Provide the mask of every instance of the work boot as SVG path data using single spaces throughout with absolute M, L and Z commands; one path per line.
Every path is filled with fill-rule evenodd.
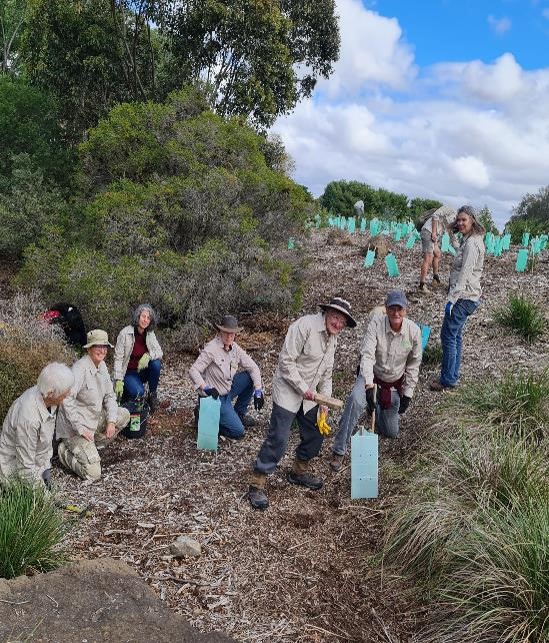
M 338 471 L 342 468 L 344 456 L 339 454 L 333 453 L 329 464 L 330 464 L 331 469 L 337 472 Z
M 449 386 L 443 385 L 439 380 L 435 380 L 431 382 L 429 386 L 430 390 L 438 392 L 442 392 L 448 390 L 452 390 L 458 387 L 454 386 Z
M 247 414 L 237 414 L 240 419 L 244 427 L 247 428 L 255 427 L 257 423 L 256 420 L 249 415 Z
M 263 490 L 249 485 L 249 489 L 247 494 L 247 498 L 251 504 L 252 508 L 259 510 L 264 510 L 268 508 L 269 504 L 268 498 Z
M 433 284 L 440 285 L 441 285 L 441 279 L 438 273 L 434 273 L 433 276 Z
M 419 288 L 419 292 L 425 293 L 429 293 L 430 291 L 430 290 L 425 283 L 420 282 Z
M 157 394 L 156 392 L 149 392 L 148 398 L 148 402 L 150 410 L 150 413 L 153 414 L 158 408 L 159 404 Z
M 296 457 L 292 469 L 288 475 L 288 481 L 292 484 L 303 486 L 312 490 L 318 490 L 322 488 L 323 484 L 323 479 L 316 478 L 307 473 L 309 466 L 309 461 L 302 460 Z

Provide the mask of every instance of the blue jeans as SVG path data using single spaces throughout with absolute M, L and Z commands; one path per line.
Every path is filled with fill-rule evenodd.
M 144 384 L 148 382 L 150 392 L 155 393 L 157 389 L 159 381 L 161 368 L 161 360 L 150 360 L 148 367 L 139 372 L 136 370 L 127 371 L 124 380 L 124 388 L 126 393 L 131 399 L 135 399 L 144 395 Z
M 441 330 L 441 341 L 443 352 L 442 365 L 440 379 L 441 385 L 449 387 L 456 386 L 459 379 L 462 348 L 462 335 L 464 326 L 468 317 L 476 311 L 480 303 L 479 301 L 475 301 L 463 299 L 459 299 L 452 308 L 450 316 L 446 312 Z
M 335 455 L 345 455 L 353 432 L 366 408 L 367 404 L 366 399 L 365 380 L 360 374 L 356 380 L 352 391 L 346 402 L 339 425 L 339 430 L 335 437 L 332 449 Z M 387 409 L 382 409 L 380 405 L 376 404 L 376 426 L 379 434 L 387 437 L 394 438 L 398 437 L 400 418 L 398 411 L 400 404 L 400 397 L 396 389 L 391 389 L 391 406 Z
M 231 388 L 228 394 L 218 397 L 221 402 L 220 415 L 220 435 L 226 436 L 233 439 L 239 439 L 244 436 L 245 430 L 239 415 L 245 415 L 254 392 L 254 385 L 250 373 L 243 371 L 236 374 L 233 380 Z M 233 408 L 232 402 L 236 397 L 236 402 Z

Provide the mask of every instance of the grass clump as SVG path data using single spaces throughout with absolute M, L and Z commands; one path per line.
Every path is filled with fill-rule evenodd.
M 496 312 L 495 317 L 496 321 L 505 327 L 510 329 L 526 341 L 531 344 L 543 335 L 545 324 L 545 320 L 536 303 L 523 296 L 514 294 L 509 297 L 507 304 Z
M 440 408 L 440 414 L 443 419 L 443 424 L 453 427 L 457 424 L 462 427 L 479 426 L 511 436 L 533 438 L 539 441 L 546 437 L 549 426 L 549 369 L 538 373 L 507 373 L 500 379 L 490 378 L 465 384 L 448 397 Z
M 60 510 L 56 505 L 53 496 L 47 492 L 43 484 L 36 485 L 15 476 L 3 482 L 0 488 L 0 577 L 9 579 L 19 575 L 35 571 L 49 571 L 59 566 L 65 559 L 61 543 L 67 531 L 67 525 Z
M 442 363 L 443 351 L 441 344 L 427 345 L 422 354 L 422 362 L 423 366 L 428 367 L 432 367 L 440 365 Z

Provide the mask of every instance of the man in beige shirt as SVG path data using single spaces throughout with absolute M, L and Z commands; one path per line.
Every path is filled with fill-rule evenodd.
M 4 420 L 0 441 L 0 480 L 15 474 L 32 482 L 44 481 L 48 485 L 50 477 L 50 465 L 52 453 L 52 445 L 58 408 L 69 394 L 74 381 L 74 377 L 69 367 L 59 363 L 50 363 L 42 370 L 35 386 L 29 389 L 13 402 Z
M 442 206 L 434 211 L 425 221 L 421 229 L 422 253 L 423 257 L 420 272 L 420 281 L 419 290 L 423 292 L 430 292 L 425 282 L 429 271 L 432 265 L 433 273 L 433 283 L 441 284 L 439 273 L 441 258 L 440 241 L 445 229 L 455 218 L 456 214 L 456 210 L 448 206 Z
M 264 403 L 260 370 L 256 363 L 235 341 L 236 334 L 242 330 L 234 316 L 226 314 L 219 324 L 214 324 L 218 331 L 216 337 L 207 344 L 189 370 L 189 374 L 196 390 L 203 396 L 210 396 L 221 401 L 219 433 L 232 439 L 241 439 L 245 433 L 245 427 L 252 427 L 257 423 L 246 413 L 253 395 L 255 410 L 261 410 Z M 236 397 L 236 403 L 231 404 Z
M 336 296 L 327 304 L 319 305 L 323 312 L 302 317 L 289 326 L 272 384 L 273 407 L 268 433 L 256 459 L 247 497 L 254 509 L 264 509 L 268 508 L 268 500 L 264 491 L 267 475 L 273 473 L 278 463 L 286 451 L 292 424 L 295 418 L 300 430 L 300 440 L 292 469 L 288 476 L 289 482 L 315 490 L 322 488 L 323 481 L 307 474 L 310 460 L 318 455 L 324 439 L 317 426 L 318 405 L 315 401 L 315 393 L 332 396 L 332 374 L 338 334 L 347 326 L 354 328 L 356 323 L 352 316 L 349 302 Z
M 128 423 L 130 419 L 129 410 L 118 407 L 112 383 L 105 362 L 108 348 L 112 346 L 105 331 L 97 329 L 87 333 L 87 354 L 72 366 L 75 381 L 70 393 L 59 413 L 56 429 L 56 437 L 62 440 L 59 446 L 58 455 L 62 464 L 84 479 L 97 480 L 101 475 L 100 457 L 97 449 L 109 444 Z
M 335 470 L 339 470 L 354 428 L 367 405 L 371 412 L 376 412 L 376 424 L 378 433 L 387 437 L 396 438 L 399 434 L 399 415 L 406 411 L 413 395 L 417 383 L 422 355 L 422 342 L 420 327 L 406 317 L 408 302 L 402 291 L 395 290 L 388 293 L 385 303 L 386 314 L 374 314 L 370 319 L 361 349 L 361 358 L 359 374 L 343 411 L 339 430 L 334 440 L 331 467 Z M 374 399 L 374 383 L 378 385 L 378 399 Z

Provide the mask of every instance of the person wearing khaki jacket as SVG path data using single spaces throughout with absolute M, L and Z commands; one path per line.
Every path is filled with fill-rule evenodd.
M 315 393 L 332 396 L 332 375 L 338 334 L 347 326 L 354 328 L 356 323 L 352 316 L 349 302 L 336 296 L 327 304 L 320 304 L 321 313 L 301 317 L 289 326 L 272 384 L 273 405 L 268 432 L 254 464 L 247 497 L 253 509 L 265 509 L 269 506 L 265 490 L 267 475 L 272 474 L 286 451 L 293 421 L 296 420 L 300 431 L 300 442 L 296 450 L 296 457 L 288 477 L 290 483 L 317 490 L 322 487 L 323 481 L 308 474 L 309 461 L 319 454 L 324 439 L 317 425 L 317 416 L 322 410 L 327 413 L 328 408 L 320 407 L 315 401 Z
M 256 363 L 235 341 L 236 334 L 244 330 L 233 315 L 225 315 L 219 324 L 214 324 L 218 332 L 215 338 L 206 344 L 189 370 L 189 375 L 200 397 L 210 396 L 221 401 L 219 433 L 232 439 L 241 439 L 245 434 L 245 428 L 255 426 L 256 421 L 246 413 L 253 396 L 254 408 L 259 411 L 263 408 L 264 400 L 260 370 Z M 197 415 L 199 407 L 194 411 Z
M 108 347 L 112 347 L 105 331 L 97 329 L 87 333 L 87 354 L 72 366 L 75 381 L 70 393 L 59 413 L 56 429 L 56 437 L 61 440 L 57 454 L 62 464 L 84 479 L 97 480 L 101 475 L 100 457 L 97 450 L 110 443 L 129 422 L 130 416 L 128 409 L 118 407 L 112 383 L 105 362 Z
M 121 400 L 124 393 L 131 400 L 144 397 L 144 384 L 149 383 L 148 403 L 152 414 L 158 407 L 157 387 L 159 383 L 163 353 L 154 331 L 157 324 L 157 315 L 150 304 L 141 304 L 134 310 L 132 324 L 125 327 L 121 330 L 118 336 L 115 349 L 113 374 L 115 382 L 114 386 L 117 399 Z
M 29 481 L 49 483 L 51 468 L 52 445 L 58 408 L 69 394 L 74 381 L 74 377 L 70 368 L 61 363 L 50 363 L 42 370 L 38 378 L 36 386 L 31 387 L 13 402 L 4 420 L 0 440 L 0 480 L 16 475 Z
M 387 437 L 396 438 L 399 434 L 399 416 L 407 410 L 417 384 L 422 356 L 422 342 L 420 327 L 406 317 L 408 302 L 403 292 L 398 289 L 388 293 L 385 302 L 386 314 L 373 314 L 370 318 L 361 349 L 361 358 L 359 372 L 352 391 L 346 402 L 340 422 L 339 430 L 334 440 L 330 465 L 336 471 L 340 469 L 353 431 L 366 407 L 372 412 L 376 412 L 376 425 L 378 433 Z M 378 388 L 378 396 L 374 397 L 374 383 Z

